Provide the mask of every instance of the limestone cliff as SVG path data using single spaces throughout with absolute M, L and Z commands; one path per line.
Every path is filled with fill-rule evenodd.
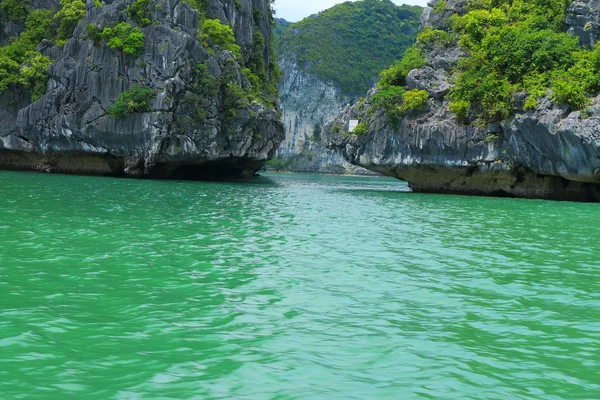
M 332 122 L 325 127 L 323 134 L 332 147 L 341 150 L 348 161 L 359 166 L 407 181 L 413 190 L 420 192 L 502 196 L 583 201 L 600 201 L 600 102 L 598 97 L 592 98 L 588 107 L 580 111 L 571 111 L 567 105 L 556 105 L 546 94 L 534 110 L 524 110 L 523 96 L 517 92 L 514 99 L 517 111 L 501 122 L 479 126 L 475 124 L 462 124 L 448 108 L 450 100 L 445 97 L 453 84 L 453 73 L 458 61 L 467 55 L 457 46 L 443 46 L 430 44 L 426 52 L 426 66 L 410 72 L 406 79 L 407 89 L 428 90 L 430 97 L 423 109 L 409 112 L 397 123 L 392 123 L 383 111 L 367 112 L 378 90 L 371 90 L 366 101 L 347 108 Z M 568 10 L 566 20 L 568 32 L 580 36 L 582 44 L 595 43 L 598 37 L 600 0 L 574 1 Z M 454 14 L 464 15 L 467 0 L 447 0 L 445 9 L 435 12 L 431 11 L 439 2 L 434 0 L 423 14 L 422 26 L 447 29 L 448 17 Z M 366 128 L 360 135 L 347 133 L 348 119 L 360 119 Z M 333 129 L 337 124 L 342 130 Z
M 0 168 L 83 174 L 165 178 L 201 178 L 252 175 L 274 154 L 283 137 L 283 128 L 277 114 L 277 102 L 273 95 L 258 89 L 259 79 L 272 84 L 276 78 L 270 51 L 272 17 L 269 0 L 215 0 L 195 1 L 169 0 L 151 0 L 140 2 L 148 22 L 139 25 L 132 16 L 133 0 L 87 0 L 83 18 L 66 41 L 42 40 L 36 50 L 52 60 L 45 94 L 34 101 L 31 90 L 14 83 L 0 94 Z M 144 35 L 143 49 L 137 55 L 121 50 L 104 36 L 93 37 L 89 28 L 102 32 L 120 23 L 140 29 Z M 241 51 L 225 50 L 217 43 L 208 44 L 200 39 L 201 23 L 213 18 L 232 28 Z M 6 45 L 9 37 L 17 37 L 25 28 L 25 23 L 4 20 L 0 27 L 0 45 Z M 147 95 L 147 109 L 130 107 L 133 100 L 120 97 L 130 89 L 142 87 Z M 58 9 L 63 5 L 56 0 L 31 0 L 31 10 Z M 109 112 L 121 99 L 126 113 L 121 115 Z M 261 77 L 255 69 L 256 64 L 262 66 Z
M 329 149 L 320 137 L 321 128 L 347 106 L 357 100 L 357 96 L 344 95 L 333 83 L 321 80 L 309 72 L 302 70 L 294 58 L 281 57 L 278 62 L 284 76 L 279 86 L 281 113 L 286 137 L 276 154 L 276 158 L 272 164 L 276 167 L 283 167 L 287 170 L 300 172 L 335 173 L 345 173 L 368 174 L 367 170 L 348 163 L 339 152 Z
M 327 143 L 320 139 L 321 128 L 348 105 L 356 102 L 373 83 L 379 71 L 390 64 L 413 43 L 418 29 L 421 7 L 409 6 L 397 6 L 388 0 L 363 0 L 358 2 L 341 4 L 288 27 L 277 41 L 278 62 L 283 76 L 279 85 L 281 111 L 286 137 L 276 155 L 273 166 L 293 171 L 304 172 L 368 174 L 372 172 L 346 162 L 339 152 L 327 148 Z

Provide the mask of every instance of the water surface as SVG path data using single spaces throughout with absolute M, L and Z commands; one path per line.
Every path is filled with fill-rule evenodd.
M 389 179 L 272 174 L 242 183 L 144 181 L 0 172 L 0 399 L 573 399 L 600 399 L 600 205 L 414 194 L 403 183 Z

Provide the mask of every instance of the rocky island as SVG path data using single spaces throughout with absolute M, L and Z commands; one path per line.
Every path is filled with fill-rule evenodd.
M 350 163 L 409 182 L 411 188 L 418 192 L 498 196 L 583 201 L 600 201 L 600 99 L 600 48 L 596 44 L 600 27 L 600 1 L 531 1 L 433 0 L 424 12 L 416 45 L 407 52 L 402 60 L 383 72 L 378 87 L 370 91 L 366 99 L 347 108 L 323 129 L 323 135 L 333 148 L 338 149 Z M 347 131 L 351 119 L 361 121 L 354 132 Z
M 4 0 L 0 7 L 0 168 L 83 174 L 161 178 L 203 178 L 251 175 L 264 166 L 283 139 L 283 128 L 278 115 L 277 92 L 278 70 L 271 49 L 273 15 L 270 0 L 59 0 Z

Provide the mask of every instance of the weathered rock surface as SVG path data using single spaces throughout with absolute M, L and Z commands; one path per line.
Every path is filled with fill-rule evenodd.
M 569 27 L 569 33 L 579 36 L 582 45 L 587 45 L 593 47 L 597 42 L 597 40 L 600 35 L 600 2 L 593 0 L 576 0 L 571 5 L 567 14 L 566 22 Z
M 422 111 L 407 116 L 397 125 L 391 124 L 381 111 L 369 117 L 366 111 L 375 90 L 371 91 L 366 101 L 347 108 L 324 128 L 323 135 L 332 148 L 340 149 L 349 162 L 386 175 L 408 181 L 412 189 L 419 192 L 501 196 L 582 201 L 600 201 L 600 98 L 595 98 L 585 112 L 569 112 L 566 106 L 560 107 L 545 99 L 535 111 L 521 113 L 503 123 L 479 128 L 461 125 L 453 114 L 448 111 L 448 101 L 438 95 L 450 85 L 448 74 L 459 58 L 460 52 L 457 48 L 434 48 L 427 53 L 430 66 L 411 72 L 408 79 L 409 87 L 428 89 L 434 95 Z M 576 33 L 591 20 L 594 25 L 599 15 L 600 0 L 575 1 L 569 10 L 570 32 Z M 369 127 L 368 134 L 359 136 L 346 134 L 348 120 L 361 118 Z M 427 9 L 424 14 L 423 26 L 444 27 L 443 18 Z M 465 1 L 448 1 L 450 12 L 464 12 Z M 593 43 L 597 37 L 588 30 L 581 36 L 584 43 Z M 332 125 L 343 126 L 338 134 L 333 132 Z
M 378 0 L 341 3 L 323 12 L 291 25 L 286 21 L 279 21 L 281 35 L 276 41 L 276 48 L 279 54 L 278 63 L 284 75 L 279 87 L 281 109 L 286 138 L 277 153 L 272 167 L 301 172 L 368 174 L 373 173 L 345 161 L 341 154 L 327 147 L 328 143 L 321 139 L 322 126 L 331 120 L 348 105 L 357 101 L 376 80 L 380 70 L 389 66 L 409 47 L 413 44 L 418 32 L 422 8 L 417 6 L 399 6 L 389 0 Z
M 142 56 L 136 57 L 105 46 L 95 47 L 92 41 L 84 39 L 86 25 L 93 24 L 101 29 L 127 19 L 126 9 L 134 0 L 105 0 L 102 7 L 96 8 L 93 1 L 88 0 L 86 18 L 80 22 L 72 37 L 62 49 L 49 41 L 41 42 L 37 50 L 57 61 L 50 67 L 50 77 L 46 94 L 33 103 L 29 93 L 16 87 L 0 94 L 0 168 L 84 174 L 166 178 L 202 178 L 250 175 L 258 171 L 273 154 L 284 137 L 283 128 L 276 110 L 262 103 L 254 102 L 239 110 L 234 117 L 226 117 L 223 92 L 215 94 L 200 105 L 189 101 L 191 89 L 196 82 L 194 68 L 200 63 L 206 64 L 211 75 L 217 78 L 226 73 L 235 77 L 233 84 L 246 89 L 250 85 L 237 62 L 231 62 L 231 52 L 215 51 L 212 55 L 198 42 L 198 12 L 180 0 L 155 0 L 152 4 L 154 24 L 144 28 L 145 46 Z M 207 0 L 207 16 L 233 26 L 237 41 L 244 53 L 254 44 L 256 9 L 262 13 L 257 27 L 268 45 L 271 33 L 267 0 Z M 119 121 L 106 112 L 120 93 L 137 83 L 156 89 L 157 94 L 149 112 L 132 114 Z M 0 37 L 0 43 L 24 28 L 6 23 Z M 206 115 L 201 121 L 191 121 L 190 117 L 198 107 L 203 107 Z M 32 6 L 45 9 L 59 2 L 35 0 Z M 269 50 L 264 48 L 265 66 L 271 62 Z
M 333 84 L 320 80 L 313 75 L 302 70 L 293 58 L 281 57 L 278 62 L 283 74 L 279 87 L 281 111 L 286 137 L 275 156 L 284 163 L 285 169 L 298 172 L 371 174 L 371 172 L 347 162 L 339 152 L 327 148 L 327 144 L 320 139 L 321 127 L 331 120 L 348 105 L 355 102 L 357 98 L 344 95 Z

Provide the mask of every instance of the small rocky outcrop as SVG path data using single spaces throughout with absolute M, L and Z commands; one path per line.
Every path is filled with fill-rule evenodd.
M 567 25 L 569 26 L 568 33 L 579 36 L 582 45 L 587 45 L 593 47 L 597 42 L 597 40 L 600 35 L 600 2 L 593 0 L 576 0 L 571 4 L 566 20 Z
M 86 15 L 63 48 L 48 40 L 42 41 L 36 50 L 55 61 L 50 67 L 47 93 L 34 102 L 27 90 L 14 86 L 0 94 L 0 168 L 82 174 L 161 178 L 211 178 L 253 175 L 273 155 L 284 137 L 282 124 L 277 115 L 277 104 L 264 101 L 237 101 L 233 110 L 227 89 L 249 92 L 252 85 L 242 69 L 243 60 L 236 59 L 232 53 L 218 48 L 206 48 L 200 43 L 198 11 L 181 0 L 151 0 L 152 24 L 141 29 L 145 36 L 143 53 L 136 56 L 96 43 L 86 37 L 86 27 L 92 23 L 101 30 L 122 21 L 130 21 L 127 10 L 134 0 L 105 0 L 99 8 L 93 0 L 88 0 Z M 271 35 L 269 0 L 208 0 L 204 2 L 206 18 L 216 18 L 233 29 L 244 60 L 257 45 L 268 70 L 272 60 L 269 46 Z M 124 91 L 136 84 L 149 88 L 154 92 L 150 109 L 117 119 L 107 111 Z M 210 91 L 199 93 L 198 65 L 204 65 L 207 76 L 220 84 Z M 24 29 L 22 24 L 7 23 L 2 26 L 0 44 Z M 58 7 L 58 1 L 33 0 L 32 8 Z
M 426 89 L 432 95 L 422 110 L 408 114 L 396 124 L 389 121 L 381 110 L 371 115 L 366 112 L 377 89 L 372 90 L 365 101 L 348 107 L 324 128 L 323 135 L 333 148 L 339 149 L 350 163 L 390 176 L 407 181 L 412 189 L 416 192 L 499 196 L 581 201 L 600 201 L 600 99 L 594 98 L 584 111 L 569 111 L 569 107 L 555 105 L 545 98 L 533 112 L 523 110 L 501 123 L 479 127 L 461 124 L 448 109 L 449 101 L 443 97 L 452 84 L 453 67 L 464 54 L 458 47 L 433 46 L 427 50 L 428 66 L 411 71 L 407 78 L 409 88 Z M 567 23 L 571 33 L 579 35 L 584 44 L 595 43 L 599 36 L 595 31 L 600 9 L 600 0 L 574 1 L 568 12 Z M 464 13 L 466 0 L 447 0 L 448 10 L 441 13 L 433 13 L 429 7 L 423 14 L 422 25 L 444 30 L 446 22 L 443 14 Z M 357 135 L 346 133 L 349 119 L 360 119 L 369 128 L 365 134 Z M 343 127 L 340 131 L 332 129 L 335 125 Z M 429 4 L 435 6 L 436 0 Z

